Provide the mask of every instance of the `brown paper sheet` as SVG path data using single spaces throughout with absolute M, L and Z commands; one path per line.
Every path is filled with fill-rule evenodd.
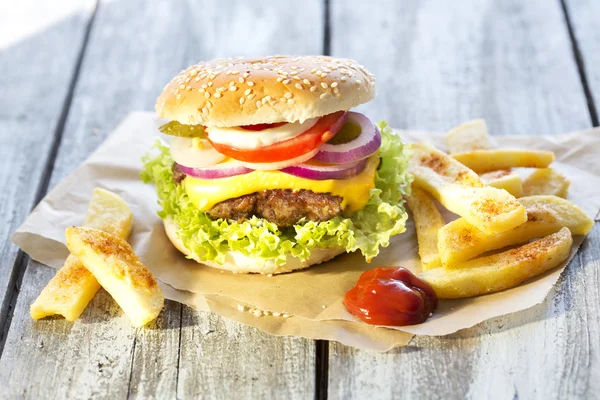
M 418 272 L 419 266 L 414 228 L 409 221 L 407 232 L 394 238 L 390 246 L 368 265 L 359 254 L 342 255 L 327 263 L 301 271 L 271 277 L 259 275 L 238 275 L 202 266 L 185 258 L 171 246 L 164 232 L 161 221 L 156 214 L 158 209 L 154 187 L 140 182 L 141 158 L 160 135 L 157 130 L 158 122 L 152 113 L 137 112 L 131 114 L 85 162 L 51 191 L 34 210 L 11 239 L 34 259 L 55 268 L 60 267 L 67 255 L 64 239 L 64 228 L 81 224 L 93 189 L 98 186 L 116 192 L 130 204 L 134 215 L 134 227 L 130 241 L 136 252 L 162 283 L 166 297 L 201 310 L 208 310 L 276 335 L 292 335 L 315 339 L 335 340 L 355 347 L 380 351 L 408 344 L 413 334 L 446 335 L 491 318 L 525 309 L 541 302 L 555 283 L 566 264 L 512 290 L 470 299 L 443 301 L 434 316 L 423 324 L 392 329 L 369 326 L 359 322 L 347 313 L 342 303 L 343 294 L 353 286 L 362 271 L 379 266 L 404 266 Z M 496 138 L 501 147 L 515 147 L 550 150 L 556 152 L 557 160 L 553 167 L 567 175 L 571 181 L 570 199 L 592 216 L 597 216 L 600 206 L 600 131 L 596 130 L 553 136 Z M 443 149 L 443 142 L 439 134 L 429 132 L 397 131 L 406 142 L 428 140 Z M 273 312 L 290 314 L 290 318 L 267 316 L 257 317 L 247 311 L 239 311 L 238 305 Z M 571 259 L 582 241 L 583 237 L 575 237 Z M 444 216 L 449 220 L 455 217 L 450 212 Z

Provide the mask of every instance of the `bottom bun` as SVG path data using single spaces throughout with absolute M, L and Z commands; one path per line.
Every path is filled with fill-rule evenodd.
M 259 261 L 238 251 L 230 251 L 225 254 L 225 259 L 222 264 L 212 261 L 202 261 L 195 255 L 191 255 L 191 253 L 185 246 L 177 233 L 178 229 L 178 225 L 171 220 L 163 220 L 167 236 L 176 248 L 185 255 L 201 264 L 211 267 L 230 271 L 234 273 L 249 273 L 276 274 L 289 272 L 309 267 L 329 260 L 340 254 L 344 253 L 346 249 L 340 248 L 327 248 L 323 249 L 319 248 L 313 250 L 308 260 L 303 261 L 288 254 L 285 264 L 280 266 L 276 265 L 273 260 Z

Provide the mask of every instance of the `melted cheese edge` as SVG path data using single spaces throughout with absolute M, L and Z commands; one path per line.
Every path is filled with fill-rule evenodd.
M 226 178 L 207 180 L 187 176 L 182 183 L 187 194 L 193 205 L 202 211 L 209 210 L 218 203 L 222 201 L 265 190 L 282 189 L 289 189 L 296 191 L 304 189 L 319 193 L 326 193 L 342 197 L 343 201 L 341 205 L 345 213 L 349 213 L 363 209 L 370 197 L 370 190 L 375 187 L 374 179 L 379 162 L 379 158 L 377 154 L 369 158 L 364 170 L 359 174 L 351 178 L 342 180 L 312 180 L 298 177 L 278 171 L 254 171 L 250 173 Z

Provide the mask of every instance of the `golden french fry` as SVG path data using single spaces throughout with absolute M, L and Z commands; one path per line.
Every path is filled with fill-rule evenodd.
M 445 222 L 433 201 L 427 192 L 417 187 L 413 187 L 411 195 L 406 197 L 407 205 L 411 212 L 414 219 L 418 242 L 418 250 L 422 265 L 422 269 L 425 270 L 440 267 L 441 264 L 437 246 L 438 238 L 438 231 L 444 226 Z
M 555 159 L 554 153 L 546 151 L 529 150 L 521 149 L 496 149 L 494 150 L 475 150 L 470 152 L 454 154 L 452 156 L 461 163 L 477 173 L 482 173 L 497 170 L 507 169 L 515 167 L 534 168 L 544 168 L 551 164 Z
M 443 205 L 449 210 L 463 217 L 471 224 L 484 231 L 492 233 L 500 233 L 514 228 L 527 220 L 525 208 L 511 195 L 507 191 L 484 185 L 478 175 L 448 155 L 425 143 L 410 145 L 411 155 L 409 162 L 409 171 L 414 175 L 414 184 L 426 190 Z
M 421 272 L 418 276 L 432 286 L 439 298 L 447 299 L 471 297 L 504 290 L 515 287 L 526 280 L 536 276 L 558 266 L 568 258 L 572 243 L 572 236 L 568 228 L 562 228 L 560 231 L 536 241 L 501 253 L 475 259 L 461 264 L 459 268 L 454 269 L 443 267 Z
M 73 321 L 80 316 L 101 286 L 96 279 L 79 261 L 75 256 L 69 255 L 62 268 L 58 270 L 56 274 L 42 291 L 30 308 L 30 314 L 33 319 L 39 319 L 53 315 L 62 315 L 67 321 Z M 90 227 L 106 231 L 123 239 L 127 239 L 131 231 L 132 221 L 132 214 L 126 202 L 117 195 L 104 189 L 96 188 L 93 193 L 91 201 L 86 214 L 84 225 Z
M 520 176 L 509 169 L 499 170 L 480 174 L 480 177 L 483 183 L 490 186 L 505 190 L 515 197 L 518 198 L 523 196 L 522 180 Z
M 523 187 L 524 195 L 528 196 L 537 195 L 552 195 L 564 198 L 566 198 L 568 194 L 568 190 L 571 182 L 562 174 L 551 168 L 542 168 L 536 170 L 527 178 L 523 182 Z
M 441 228 L 438 234 L 438 250 L 443 266 L 450 267 L 460 266 L 462 262 L 466 261 L 492 250 L 523 243 L 535 238 L 540 238 L 557 232 L 564 227 L 569 228 L 573 235 L 585 235 L 593 228 L 594 221 L 586 215 L 584 211 L 574 204 L 564 199 L 554 196 L 532 196 L 519 199 L 527 211 L 528 221 L 512 230 L 498 234 L 492 235 L 483 232 L 471 225 L 463 218 L 453 221 Z
M 96 229 L 72 227 L 66 229 L 67 247 L 96 278 L 103 288 L 108 291 L 123 310 L 134 326 L 139 327 L 155 319 L 159 314 L 164 305 L 164 297 L 161 290 L 152 274 L 141 262 L 127 242 L 117 237 Z
M 488 134 L 487 125 L 483 119 L 475 119 L 461 124 L 458 126 L 450 130 L 445 136 L 445 142 L 450 154 L 470 152 L 471 151 L 485 149 L 490 149 L 494 148 L 492 140 Z

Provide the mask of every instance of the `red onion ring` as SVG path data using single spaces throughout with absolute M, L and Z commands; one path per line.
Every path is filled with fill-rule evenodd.
M 378 129 L 367 117 L 362 114 L 354 112 L 347 112 L 348 116 L 348 123 L 354 123 L 359 125 L 361 129 L 359 136 L 353 140 L 349 142 L 341 144 L 335 144 L 325 143 L 319 148 L 319 152 L 315 155 L 314 159 L 324 162 L 334 164 L 342 164 L 364 159 L 375 153 L 381 145 L 381 135 Z
M 251 169 L 246 167 L 237 161 L 235 160 L 229 160 L 210 167 L 202 168 L 193 168 L 184 166 L 180 164 L 177 164 L 181 171 L 185 174 L 192 177 L 203 179 L 219 179 L 248 173 L 254 171 Z
M 348 163 L 332 165 L 318 165 L 306 163 L 281 169 L 282 172 L 299 177 L 314 180 L 342 179 L 346 179 L 357 175 L 363 171 L 367 163 L 368 159 L 363 159 Z

